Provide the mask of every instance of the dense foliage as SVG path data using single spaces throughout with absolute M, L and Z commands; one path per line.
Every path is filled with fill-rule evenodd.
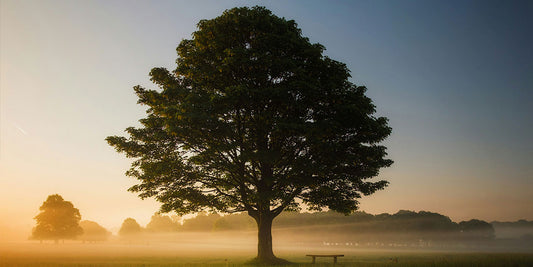
M 81 217 L 79 210 L 75 208 L 71 202 L 64 200 L 62 196 L 57 194 L 49 196 L 39 209 L 40 209 L 40 212 L 34 219 L 38 222 L 32 233 L 32 239 L 41 240 L 56 240 L 54 241 L 69 239 L 75 239 L 84 232 L 83 231 L 79 224 Z
M 175 211 L 180 214 L 206 210 L 231 213 L 245 211 L 256 220 L 259 231 L 259 259 L 273 258 L 270 231 L 272 220 L 284 210 L 295 210 L 301 203 L 314 210 L 326 208 L 347 214 L 357 209 L 358 198 L 384 188 L 388 182 L 374 180 L 380 169 L 391 165 L 392 161 L 386 158 L 386 148 L 379 144 L 392 132 L 385 117 L 375 117 L 375 106 L 365 94 L 367 88 L 350 83 L 347 66 L 323 55 L 324 46 L 310 43 L 293 21 L 277 17 L 263 7 L 229 9 L 215 19 L 200 21 L 192 39 L 182 41 L 178 47 L 177 68 L 172 72 L 162 68 L 154 68 L 150 73 L 151 79 L 161 90 L 148 90 L 139 86 L 135 87 L 140 104 L 148 106 L 147 117 L 140 120 L 142 128 L 126 128 L 129 138 L 116 136 L 108 137 L 107 141 L 119 151 L 136 159 L 127 173 L 141 182 L 129 189 L 144 198 L 153 197 L 162 203 L 162 212 Z
M 348 216 L 333 212 L 319 212 L 311 213 L 285 212 L 279 215 L 274 222 L 273 227 L 279 229 L 289 228 L 296 232 L 314 231 L 321 229 L 342 233 L 378 233 L 383 234 L 406 233 L 412 234 L 419 233 L 446 234 L 463 232 L 465 236 L 485 238 L 494 238 L 494 230 L 490 223 L 483 221 L 474 219 L 469 221 L 464 221 L 457 223 L 452 221 L 449 217 L 436 213 L 424 211 L 417 212 L 405 210 L 402 210 L 394 214 L 383 213 L 383 214 L 374 215 L 364 212 L 356 212 Z M 184 221 L 184 225 L 195 225 L 197 231 L 251 230 L 257 229 L 255 225 L 250 223 L 249 217 L 242 213 L 222 216 L 215 214 L 204 214 Z M 192 228 L 179 227 L 179 231 L 187 231 Z

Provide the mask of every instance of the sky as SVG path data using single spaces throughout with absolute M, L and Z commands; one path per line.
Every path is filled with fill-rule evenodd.
M 123 135 L 126 127 L 139 125 L 138 120 L 144 117 L 144 108 L 138 105 L 132 87 L 136 85 L 153 88 L 147 73 L 154 67 L 175 68 L 176 48 L 181 40 L 190 39 L 199 20 L 215 18 L 231 7 L 264 5 L 278 16 L 295 20 L 311 42 L 326 46 L 325 55 L 347 64 L 355 84 L 368 86 L 368 94 L 377 106 L 377 115 L 389 118 L 392 134 L 385 143 L 394 165 L 382 171 L 379 178 L 390 181 L 389 188 L 361 199 L 360 209 L 370 213 L 394 213 L 402 209 L 440 212 L 455 221 L 473 219 L 511 221 L 522 219 L 533 220 L 533 49 L 533 1 L 193 1 L 100 1 L 0 0 L 0 204 L 0 235 L 22 229 L 22 235 L 29 236 L 39 207 L 49 194 L 60 194 L 79 209 L 83 219 L 95 221 L 114 231 L 129 216 L 144 226 L 160 205 L 153 200 L 142 200 L 126 190 L 137 182 L 124 174 L 131 162 L 103 140 L 109 135 Z

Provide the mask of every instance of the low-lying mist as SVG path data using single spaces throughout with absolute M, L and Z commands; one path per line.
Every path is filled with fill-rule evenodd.
M 216 254 L 232 253 L 252 255 L 256 254 L 257 238 L 257 232 L 248 230 L 234 230 L 228 231 L 152 233 L 145 232 L 125 237 L 112 235 L 105 241 L 70 240 L 56 242 L 52 241 L 37 241 L 29 240 L 21 242 L 4 242 L 0 244 L 2 251 L 21 252 L 62 254 L 66 252 L 76 255 L 92 256 L 97 255 L 104 256 L 123 255 L 150 256 L 174 255 L 188 256 L 205 253 Z M 399 232 L 377 233 L 362 233 L 354 234 L 336 231 L 333 227 L 305 226 L 296 228 L 277 228 L 273 230 L 273 240 L 274 250 L 299 250 L 307 252 L 342 251 L 371 250 L 393 250 L 404 251 L 408 250 L 425 251 L 466 251 L 503 252 L 531 252 L 533 248 L 533 240 L 523 239 L 459 239 L 447 236 L 440 232 L 424 232 L 424 239 L 418 234 Z
M 533 222 L 524 221 L 500 223 L 496 222 L 489 223 L 477 220 L 455 223 L 445 216 L 436 213 L 401 211 L 395 214 L 387 214 L 373 215 L 361 212 L 348 216 L 330 212 L 308 213 L 282 213 L 273 223 L 273 247 L 276 252 L 294 252 L 298 254 L 331 252 L 349 252 L 376 250 L 413 251 L 432 251 L 523 252 L 530 253 L 533 249 Z M 192 218 L 184 219 L 177 217 L 155 214 L 147 225 L 143 227 L 131 218 L 126 219 L 117 233 L 112 233 L 95 222 L 81 220 L 80 225 L 85 232 L 74 240 L 28 240 L 32 229 L 0 227 L 0 249 L 3 255 L 33 255 L 47 257 L 57 257 L 66 255 L 80 257 L 146 256 L 199 257 L 205 254 L 222 257 L 226 255 L 253 257 L 257 250 L 257 229 L 254 221 L 245 214 L 221 215 L 204 213 Z

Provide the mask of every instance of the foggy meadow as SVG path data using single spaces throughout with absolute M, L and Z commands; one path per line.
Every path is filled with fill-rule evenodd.
M 533 249 L 533 221 L 503 222 L 487 222 L 476 220 L 454 222 L 444 215 L 428 212 L 416 212 L 403 210 L 393 214 L 382 214 L 374 215 L 363 212 L 357 212 L 349 216 L 331 212 L 300 213 L 294 212 L 283 212 L 275 221 L 273 228 L 273 244 L 276 254 L 301 264 L 311 264 L 307 254 L 344 254 L 339 263 L 345 266 L 387 266 L 391 264 L 408 264 L 404 266 L 423 266 L 429 262 L 442 266 L 449 264 L 471 264 L 477 262 L 485 266 L 504 266 L 510 262 L 517 264 L 508 266 L 526 266 L 532 262 L 533 257 L 530 253 Z M 46 266 L 87 264 L 101 266 L 146 265 L 150 266 L 169 265 L 175 266 L 238 265 L 245 264 L 255 252 L 257 243 L 257 230 L 252 218 L 245 214 L 224 215 L 201 213 L 187 219 L 176 216 L 154 214 L 147 225 L 139 226 L 134 219 L 127 218 L 117 232 L 113 233 L 91 221 L 80 221 L 84 233 L 71 240 L 17 241 L 3 242 L 0 248 L 0 264 L 11 265 Z M 319 264 L 331 263 L 329 259 L 319 259 Z
M 125 1 L 0 0 L 0 266 L 332 266 L 533 266 L 533 144 L 532 15 L 533 2 L 525 0 L 375 1 Z

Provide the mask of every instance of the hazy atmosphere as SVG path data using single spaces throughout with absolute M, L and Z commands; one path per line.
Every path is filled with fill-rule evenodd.
M 200 20 L 214 18 L 233 7 L 263 5 L 277 16 L 294 21 L 311 43 L 321 43 L 325 48 L 324 55 L 346 64 L 351 74 L 350 82 L 368 87 L 366 94 L 376 106 L 376 115 L 388 118 L 392 133 L 384 142 L 393 166 L 382 169 L 377 179 L 391 182 L 386 189 L 360 199 L 359 210 L 374 215 L 384 213 L 395 214 L 401 210 L 434 212 L 447 216 L 455 223 L 472 219 L 501 222 L 533 219 L 533 74 L 533 1 L 54 1 L 0 0 L 0 203 L 0 235 L 7 240 L 27 240 L 35 224 L 34 218 L 49 195 L 58 194 L 79 209 L 82 220 L 95 221 L 116 235 L 126 218 L 133 218 L 144 228 L 161 205 L 153 199 L 142 200 L 126 190 L 138 182 L 124 174 L 133 161 L 116 152 L 105 140 L 107 136 L 122 135 L 128 126 L 140 127 L 139 119 L 145 116 L 146 106 L 139 106 L 132 86 L 140 85 L 148 89 L 156 89 L 148 74 L 153 67 L 176 68 L 176 48 L 183 39 L 190 39 Z M 256 248 L 253 240 L 250 251 Z

